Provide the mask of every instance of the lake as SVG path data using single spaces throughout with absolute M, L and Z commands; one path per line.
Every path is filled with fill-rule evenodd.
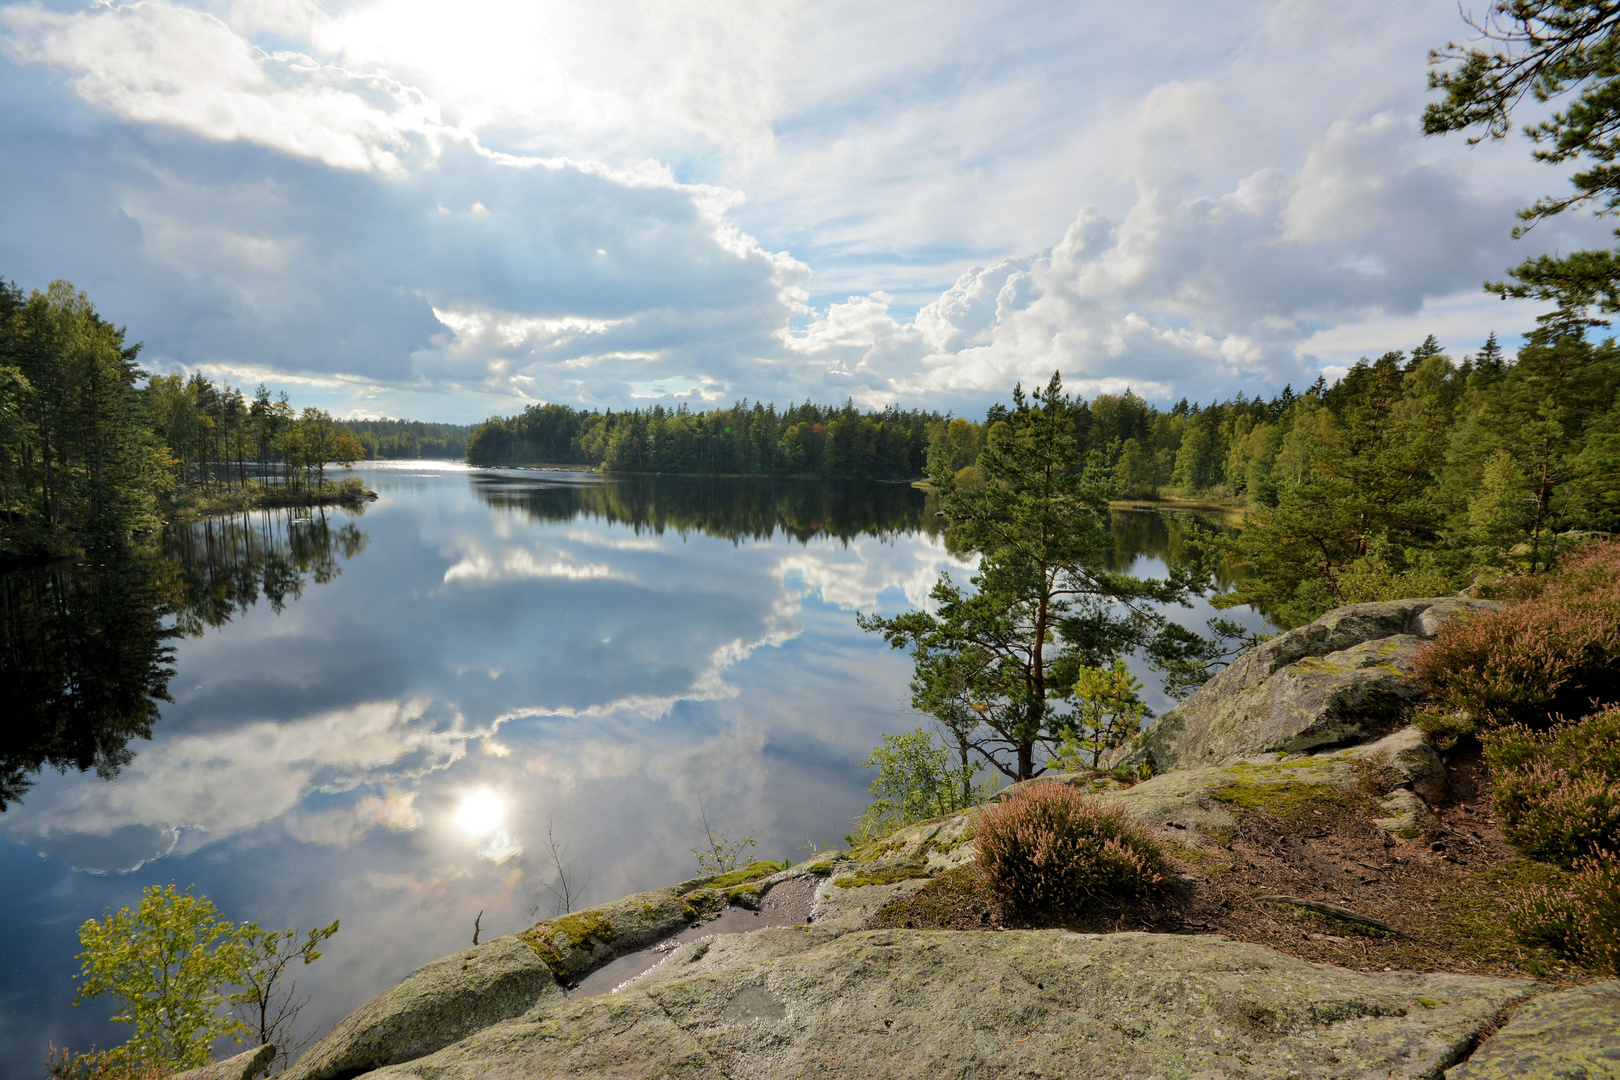
M 871 796 L 862 762 L 881 737 L 924 722 L 908 708 L 909 659 L 855 627 L 856 610 L 893 613 L 921 604 L 941 569 L 965 580 L 972 568 L 948 551 L 927 496 L 903 484 L 612 478 L 580 473 L 471 469 L 449 462 L 376 463 L 356 470 L 381 498 L 362 513 L 255 514 L 194 524 L 165 534 L 160 553 L 110 564 L 28 571 L 0 579 L 8 704 L 0 775 L 0 1076 L 41 1077 L 47 1040 L 81 1049 L 124 1041 L 105 998 L 73 1007 L 78 925 L 160 883 L 196 888 L 232 919 L 308 929 L 340 917 L 343 926 L 318 963 L 296 972 L 309 1026 L 324 1028 L 419 964 L 470 944 L 476 918 L 487 941 L 553 913 L 556 872 L 548 831 L 588 905 L 694 876 L 702 813 L 733 840 L 754 836 L 756 857 L 801 859 L 806 844 L 837 844 Z M 1116 513 L 1114 564 L 1153 576 L 1178 557 L 1189 517 Z M 1155 710 L 1169 705 L 1146 667 L 1136 665 Z M 1202 605 L 1173 615 L 1194 628 L 1213 612 Z M 1257 613 L 1228 613 L 1259 629 Z

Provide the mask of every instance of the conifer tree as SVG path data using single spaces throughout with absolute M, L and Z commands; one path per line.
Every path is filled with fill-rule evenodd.
M 930 473 L 942 512 L 951 523 L 953 545 L 981 554 L 967 590 L 942 573 L 931 594 L 936 611 L 913 611 L 893 618 L 857 616 L 862 628 L 883 634 L 893 647 L 911 649 L 914 661 L 914 705 L 940 716 L 942 703 L 964 705 L 973 727 L 966 740 L 982 758 L 1016 782 L 1037 775 L 1036 746 L 1057 744 L 1074 727 L 1069 713 L 1059 708 L 1083 666 L 1099 667 L 1151 639 L 1161 625 L 1153 606 L 1183 601 L 1201 580 L 1196 572 L 1179 568 L 1166 580 L 1142 580 L 1108 569 L 1110 479 L 1100 458 L 1081 454 L 1073 435 L 1073 400 L 1064 394 L 1056 373 L 1045 388 L 1028 397 L 1016 387 L 1008 418 L 993 425 L 978 463 L 983 485 L 958 485 L 947 454 L 937 455 Z

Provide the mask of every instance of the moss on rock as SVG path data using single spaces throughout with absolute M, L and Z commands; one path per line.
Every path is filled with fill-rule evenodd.
M 850 888 L 877 885 L 886 885 L 907 880 L 930 877 L 931 872 L 926 866 L 915 864 L 868 871 L 863 871 L 854 875 L 835 878 L 832 884 L 841 888 Z
M 1333 799 L 1338 793 L 1336 789 L 1326 785 L 1291 780 L 1271 783 L 1260 783 L 1239 780 L 1226 783 L 1211 792 L 1212 798 L 1245 811 L 1264 811 L 1280 818 L 1294 818 L 1320 804 Z

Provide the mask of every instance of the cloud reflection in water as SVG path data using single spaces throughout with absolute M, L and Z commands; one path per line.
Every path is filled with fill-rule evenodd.
M 544 899 L 553 871 L 543 855 L 545 823 L 553 819 L 595 902 L 690 875 L 699 797 L 734 837 L 758 830 L 761 856 L 795 856 L 796 837 L 838 838 L 867 796 L 859 764 L 881 731 L 907 729 L 905 658 L 855 629 L 850 608 L 913 603 L 952 558 L 920 525 L 922 497 L 904 488 L 864 495 L 865 508 L 782 485 L 726 502 L 713 484 L 685 495 L 595 482 L 558 491 L 540 481 L 413 468 L 369 472 L 366 481 L 384 497 L 360 522 L 369 543 L 338 575 L 275 612 L 261 603 L 180 644 L 165 717 L 116 779 L 47 774 L 0 822 L 7 839 L 86 871 L 134 871 L 96 880 L 60 868 L 52 887 L 63 893 L 60 994 L 31 1003 L 20 986 L 0 986 L 0 1009 L 27 1008 L 59 1042 L 108 1041 L 91 1017 L 70 1011 L 71 928 L 109 904 L 129 904 L 148 881 L 194 883 L 236 918 L 296 926 L 342 917 L 344 931 L 304 982 L 328 1022 L 417 964 L 466 944 L 477 911 L 488 935 L 521 929 Z

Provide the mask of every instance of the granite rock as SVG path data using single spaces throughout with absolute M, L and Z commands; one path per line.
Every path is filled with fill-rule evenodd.
M 440 959 L 412 971 L 401 982 L 349 1015 L 299 1058 L 284 1076 L 289 1080 L 336 1080 L 428 1054 L 489 1026 L 520 1015 L 548 999 L 564 996 L 551 970 L 525 941 L 509 935 Z
M 1537 997 L 1518 1007 L 1509 1022 L 1482 1044 L 1466 1062 L 1446 1072 L 1447 1080 L 1522 1080 L 1533 1077 L 1548 1080 L 1620 1080 L 1620 980 L 1611 980 Z
M 1109 757 L 1109 767 L 1156 772 L 1226 763 L 1259 754 L 1312 752 L 1371 740 L 1395 728 L 1418 690 L 1409 673 L 1419 645 L 1452 618 L 1469 611 L 1496 607 L 1493 602 L 1451 598 L 1429 598 L 1345 606 L 1250 650 Z
M 808 1075 L 838 1078 L 976 1076 L 1139 1078 L 1155 1076 L 1280 1078 L 1433 1077 L 1459 1059 L 1505 1006 L 1531 989 L 1525 981 L 1438 974 L 1364 974 L 1301 962 L 1257 945 L 1220 938 L 1142 934 L 1082 935 L 1056 930 L 998 932 L 866 931 L 825 939 L 826 930 L 810 927 L 749 934 L 734 942 L 695 943 L 619 993 L 557 1003 L 525 1019 L 503 1023 L 419 1060 L 378 1071 L 374 1080 L 463 1080 L 529 1077 L 681 1077 L 738 1080 Z
M 263 1044 L 225 1060 L 172 1075 L 169 1080 L 253 1080 L 266 1072 L 275 1058 L 276 1048 L 273 1044 Z

